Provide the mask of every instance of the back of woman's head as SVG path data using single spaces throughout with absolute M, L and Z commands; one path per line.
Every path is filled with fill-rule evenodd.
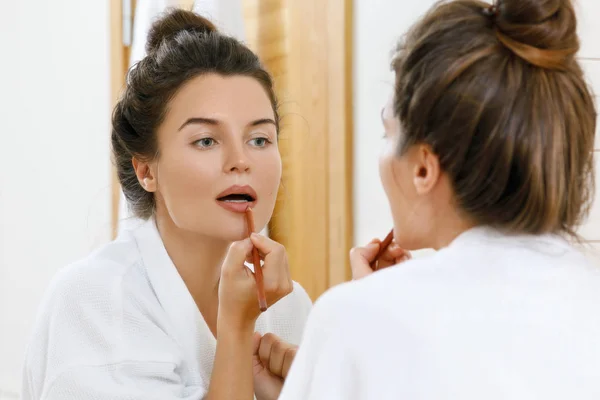
M 441 168 L 449 177 L 454 189 L 457 206 L 478 224 L 486 224 L 517 233 L 573 233 L 587 213 L 594 194 L 593 154 L 596 114 L 591 94 L 575 56 L 579 48 L 574 7 L 569 0 L 498 0 L 494 7 L 476 0 L 457 0 L 439 3 L 413 27 L 399 46 L 392 65 L 396 75 L 394 111 L 401 123 L 402 132 L 398 150 L 401 155 L 414 144 L 427 144 L 439 158 Z
M 155 208 L 154 193 L 148 192 L 140 185 L 132 163 L 133 158 L 150 161 L 159 155 L 157 136 L 157 129 L 164 119 L 169 107 L 169 102 L 183 85 L 199 75 L 213 73 L 225 76 L 241 75 L 254 78 L 262 85 L 270 100 L 278 124 L 277 106 L 271 77 L 262 66 L 257 56 L 243 44 L 234 38 L 219 33 L 211 22 L 192 12 L 179 9 L 169 11 L 154 22 L 148 35 L 146 47 L 147 56 L 129 70 L 125 91 L 113 111 L 111 139 L 113 156 L 120 183 L 131 210 L 135 216 L 146 219 L 151 216 Z

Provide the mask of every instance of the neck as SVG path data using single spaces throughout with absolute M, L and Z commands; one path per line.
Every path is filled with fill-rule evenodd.
M 431 220 L 435 221 L 429 234 L 431 241 L 431 247 L 437 250 L 448 246 L 460 235 L 466 231 L 471 229 L 477 225 L 468 218 L 462 215 L 454 209 L 442 211 L 442 208 L 437 208 L 435 212 L 435 217 Z
M 201 309 L 203 304 L 219 304 L 214 300 L 218 299 L 218 290 L 221 266 L 230 243 L 225 241 L 202 235 L 178 227 L 167 213 L 156 211 L 156 224 L 166 250 L 196 303 Z
M 430 222 L 428 229 L 424 236 L 427 242 L 425 248 L 431 248 L 439 250 L 448 246 L 460 235 L 466 231 L 471 229 L 477 225 L 476 221 L 464 213 L 459 206 L 454 193 L 453 187 L 447 175 L 443 174 L 430 198 L 431 202 L 428 208 L 426 218 Z

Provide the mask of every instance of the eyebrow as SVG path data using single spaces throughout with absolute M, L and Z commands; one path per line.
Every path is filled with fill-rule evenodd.
M 215 119 L 200 117 L 194 117 L 190 118 L 183 123 L 178 130 L 182 130 L 186 126 L 192 124 L 200 124 L 211 125 L 215 126 L 220 124 L 220 121 Z M 276 123 L 273 119 L 267 118 L 262 118 L 264 119 L 259 119 L 252 122 L 247 125 L 250 126 L 257 126 L 265 124 L 271 124 L 277 127 Z

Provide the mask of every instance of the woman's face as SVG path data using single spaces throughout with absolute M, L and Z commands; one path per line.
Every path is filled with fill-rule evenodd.
M 393 101 L 390 99 L 382 111 L 382 118 L 385 131 L 385 145 L 379 161 L 380 178 L 389 203 L 394 223 L 394 233 L 395 241 L 402 247 L 409 250 L 413 250 L 428 247 L 429 237 L 433 219 L 431 195 L 437 176 L 436 168 L 437 158 L 426 147 L 415 145 L 399 157 L 398 152 L 398 145 L 402 135 L 400 122 L 393 112 Z
M 168 104 L 166 116 L 158 131 L 158 157 L 150 165 L 154 178 L 157 213 L 166 213 L 179 228 L 199 234 L 229 241 L 239 240 L 247 234 L 244 213 L 249 205 L 254 211 L 256 229 L 261 230 L 271 218 L 282 173 L 282 165 L 278 147 L 274 112 L 269 97 L 259 82 L 252 77 L 238 76 L 225 77 L 215 74 L 206 74 L 194 78 L 183 86 Z

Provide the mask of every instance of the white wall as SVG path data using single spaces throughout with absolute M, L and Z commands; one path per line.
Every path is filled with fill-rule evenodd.
M 424 13 L 436 1 L 432 0 L 415 1 L 411 0 L 354 0 L 355 11 L 354 34 L 355 39 L 354 58 L 354 124 L 355 128 L 354 139 L 355 146 L 354 155 L 355 164 L 354 191 L 355 244 L 365 244 L 374 237 L 382 237 L 390 230 L 392 223 L 389 208 L 379 180 L 377 160 L 382 143 L 381 137 L 383 132 L 380 120 L 380 111 L 388 97 L 392 88 L 393 76 L 389 69 L 390 56 L 396 42 L 402 33 Z M 579 32 L 582 42 L 582 47 L 579 55 L 596 94 L 600 94 L 600 46 L 596 40 L 600 35 L 600 26 L 595 19 L 600 13 L 600 2 L 596 0 L 578 0 Z M 596 204 L 587 223 L 581 229 L 582 235 L 589 241 L 587 251 L 600 264 L 600 138 L 597 134 L 598 194 Z
M 24 349 L 42 295 L 52 275 L 61 267 L 83 256 L 93 248 L 110 238 L 110 171 L 109 148 L 110 85 L 108 1 L 54 0 L 3 1 L 0 13 L 0 175 L 0 399 L 9 398 L 18 391 L 20 384 L 20 371 Z
M 600 3 L 596 0 L 579 0 L 578 7 L 580 22 L 579 32 L 582 40 L 582 48 L 579 55 L 583 66 L 589 81 L 596 95 L 596 105 L 600 111 L 600 45 L 597 40 L 600 35 L 600 25 L 597 21 L 597 16 L 600 15 Z M 600 266 L 600 126 L 598 126 L 596 136 L 596 150 L 595 154 L 596 160 L 596 199 L 588 220 L 581 228 L 581 234 L 589 241 L 585 250 L 596 263 Z

